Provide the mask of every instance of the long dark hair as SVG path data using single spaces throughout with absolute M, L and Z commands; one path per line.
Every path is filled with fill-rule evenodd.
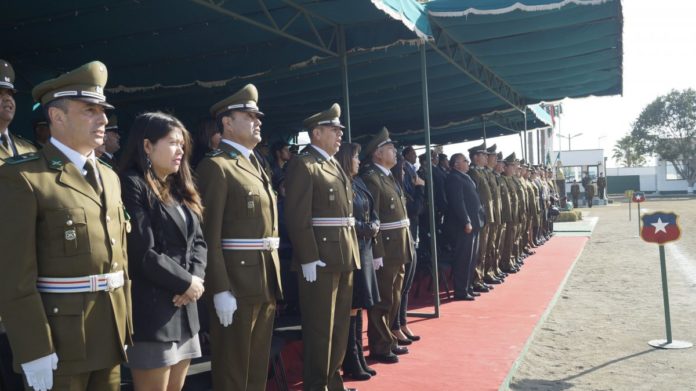
M 203 209 L 201 198 L 196 188 L 193 180 L 189 162 L 192 146 L 191 136 L 182 123 L 176 118 L 171 115 L 161 112 L 147 112 L 137 116 L 129 134 L 128 142 L 120 166 L 120 173 L 133 169 L 143 174 L 144 179 L 156 197 L 163 203 L 169 203 L 175 199 L 184 204 L 202 220 Z M 165 137 L 175 129 L 181 129 L 184 140 L 184 155 L 178 172 L 168 176 L 164 181 L 159 179 L 153 171 L 147 155 L 144 149 L 144 140 L 148 140 L 153 144 Z
M 334 160 L 335 158 L 346 174 L 352 181 L 352 170 L 353 164 L 352 160 L 355 156 L 359 155 L 361 148 L 360 144 L 355 143 L 343 142 L 340 147 L 338 151 L 334 156 Z

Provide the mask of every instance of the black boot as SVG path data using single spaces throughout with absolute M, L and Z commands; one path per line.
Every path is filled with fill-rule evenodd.
M 352 378 L 352 379 L 361 381 L 370 379 L 371 375 L 363 370 L 358 355 L 358 348 L 356 338 L 356 317 L 351 315 L 349 329 L 348 343 L 342 366 L 344 374 L 344 376 Z
M 358 310 L 356 318 L 356 325 L 355 329 L 356 341 L 358 356 L 359 361 L 363 370 L 372 376 L 374 376 L 378 373 L 373 368 L 369 367 L 364 356 L 363 347 L 363 323 L 362 310 Z

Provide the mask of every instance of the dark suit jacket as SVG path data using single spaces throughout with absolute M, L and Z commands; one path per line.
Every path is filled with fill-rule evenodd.
M 456 170 L 452 170 L 448 175 L 445 185 L 445 190 L 448 202 L 448 208 L 445 217 L 445 230 L 451 235 L 460 236 L 466 224 L 471 224 L 474 232 L 478 232 L 485 224 L 486 219 L 485 210 L 481 203 L 475 182 L 467 175 Z
M 182 208 L 186 211 L 188 224 L 183 219 L 176 206 L 162 204 L 149 189 L 141 174 L 130 169 L 121 176 L 122 192 L 127 213 L 131 216 L 132 229 L 128 236 L 129 273 L 132 279 L 134 334 L 134 341 L 158 341 L 162 342 L 179 341 L 196 334 L 200 329 L 196 303 L 192 302 L 185 306 L 178 308 L 171 303 L 175 295 L 184 293 L 190 286 L 193 275 L 204 278 L 207 255 L 207 248 L 198 218 L 182 203 Z

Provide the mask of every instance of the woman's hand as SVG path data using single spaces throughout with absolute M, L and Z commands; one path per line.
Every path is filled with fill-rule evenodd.
M 191 284 L 187 290 L 183 294 L 174 296 L 173 301 L 174 305 L 178 307 L 189 304 L 191 302 L 198 300 L 202 295 L 205 289 L 203 285 L 203 280 L 197 276 L 193 276 Z

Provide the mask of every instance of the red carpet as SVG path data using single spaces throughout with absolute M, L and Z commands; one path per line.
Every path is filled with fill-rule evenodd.
M 355 387 L 361 390 L 473 390 L 498 390 L 537 324 L 552 300 L 569 269 L 578 257 L 588 238 L 584 237 L 554 237 L 550 242 L 536 249 L 537 253 L 526 260 L 521 272 L 510 276 L 503 285 L 496 285 L 492 292 L 483 294 L 473 302 L 450 301 L 444 300 L 441 306 L 441 316 L 437 319 L 410 318 L 410 327 L 417 334 L 422 336 L 422 340 L 409 346 L 411 353 L 400 357 L 400 364 L 371 364 L 379 374 L 366 382 L 346 382 L 346 387 Z M 301 389 L 297 382 L 301 375 L 301 346 L 292 346 L 283 355 L 292 389 Z

